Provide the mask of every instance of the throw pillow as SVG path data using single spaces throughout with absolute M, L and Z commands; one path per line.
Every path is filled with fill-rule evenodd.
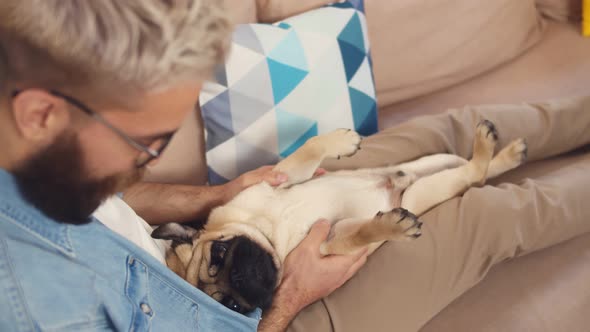
M 349 0 L 330 5 L 295 16 L 274 24 L 252 24 L 238 25 L 233 36 L 232 50 L 224 67 L 217 70 L 215 82 L 205 84 L 200 97 L 200 105 L 205 128 L 206 152 L 210 184 L 221 184 L 245 172 L 267 164 L 273 164 L 292 153 L 310 137 L 339 128 L 355 129 L 364 136 L 377 132 L 377 112 L 367 29 L 362 0 Z

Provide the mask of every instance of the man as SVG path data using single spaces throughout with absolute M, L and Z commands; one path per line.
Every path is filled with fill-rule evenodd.
M 181 122 L 196 103 L 201 84 L 224 57 L 231 29 L 219 0 L 147 1 L 5 0 L 0 3 L 0 139 L 3 143 L 0 164 L 0 287 L 4 295 L 0 300 L 0 331 L 64 330 L 203 330 L 207 331 L 256 330 L 260 316 L 258 310 L 246 317 L 231 312 L 179 278 L 147 253 L 108 229 L 90 215 L 104 199 L 128 188 L 140 179 L 146 166 L 156 161 Z M 366 260 L 364 252 L 352 257 L 319 257 L 319 245 L 327 235 L 330 226 L 320 222 L 286 261 L 284 278 L 277 292 L 274 305 L 265 315 L 259 330 L 283 330 L 299 310 L 334 290 L 354 274 Z M 142 184 L 127 192 L 127 199 L 140 215 L 151 215 L 151 221 L 181 220 L 202 215 L 212 206 L 228 199 L 245 187 L 263 180 L 279 185 L 282 176 L 264 168 L 248 174 L 223 187 L 195 188 Z M 172 199 L 181 195 L 188 200 Z

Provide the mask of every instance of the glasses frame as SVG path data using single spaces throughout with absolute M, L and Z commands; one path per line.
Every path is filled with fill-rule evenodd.
M 83 103 L 75 98 L 54 90 L 49 90 L 48 93 L 64 100 L 108 128 L 134 148 L 139 151 L 148 154 L 144 161 L 140 154 L 136 162 L 136 168 L 142 168 L 154 160 L 160 157 L 172 138 L 173 134 L 159 139 L 164 141 L 158 149 L 152 149 L 151 147 L 136 141 L 120 129 L 110 123 L 103 117 L 99 113 L 94 111 Z M 23 91 L 17 90 L 13 92 L 13 98 Z M 154 144 L 157 140 L 150 144 Z

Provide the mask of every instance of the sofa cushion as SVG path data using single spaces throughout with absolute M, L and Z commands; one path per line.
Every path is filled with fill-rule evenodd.
M 202 120 L 200 115 L 196 110 L 188 114 L 182 125 L 172 139 L 162 156 L 155 165 L 148 166 L 148 171 L 144 177 L 144 181 L 161 183 L 178 184 L 203 185 L 207 182 L 207 171 L 204 158 L 205 152 Z
M 257 5 L 255 0 L 226 0 L 224 1 L 227 12 L 231 19 L 234 24 L 256 23 L 257 19 Z
M 273 25 L 261 24 L 238 25 L 234 35 L 231 55 L 216 76 L 218 82 L 205 84 L 200 97 L 200 104 L 206 132 L 207 161 L 209 168 L 209 183 L 214 184 L 223 183 L 245 172 L 267 164 L 274 164 L 294 151 L 312 136 L 339 128 L 351 128 L 366 136 L 377 132 L 377 116 L 374 85 L 372 75 L 368 41 L 362 0 L 349 0 L 286 19 Z
M 458 108 L 468 105 L 530 102 L 588 94 L 590 79 L 590 41 L 582 36 L 578 25 L 553 22 L 549 21 L 543 40 L 520 57 L 490 72 L 465 82 L 446 89 L 388 106 L 379 110 L 379 123 L 381 128 L 388 128 L 413 117 L 442 112 L 450 108 Z
M 432 92 L 439 89 L 450 86 L 476 76 L 516 57 L 540 40 L 544 25 L 536 9 L 534 0 L 494 0 L 484 1 L 462 0 L 401 0 L 395 1 L 383 0 L 367 1 L 366 8 L 370 36 L 373 46 L 375 75 L 379 105 L 385 105 Z
M 464 0 L 403 0 L 392 2 L 388 0 L 373 0 L 366 3 L 366 7 L 376 77 L 378 103 L 384 105 L 431 92 L 472 77 L 517 55 L 538 40 L 544 27 L 539 20 L 532 0 L 511 1 L 507 0 L 474 1 Z M 567 60 L 568 55 L 560 50 L 569 48 L 584 49 L 583 39 L 576 39 L 579 34 L 579 28 L 576 35 L 571 31 L 565 34 L 566 42 L 559 42 L 557 33 L 549 32 L 547 46 L 530 56 L 533 65 L 527 66 L 529 59 L 517 60 L 525 70 L 517 69 L 492 71 L 493 82 L 485 83 L 490 75 L 482 75 L 476 81 L 486 81 L 470 90 L 471 82 L 465 82 L 461 93 L 443 93 L 446 97 L 440 97 L 438 93 L 422 101 L 411 100 L 388 108 L 384 113 L 382 107 L 379 114 L 381 127 L 387 127 L 410 116 L 444 110 L 448 107 L 461 106 L 466 103 L 491 103 L 530 100 L 553 97 L 547 91 L 559 91 L 558 95 L 563 97 L 569 89 L 580 90 L 578 82 L 587 73 L 586 66 L 579 72 Z M 174 139 L 159 163 L 153 169 L 147 180 L 205 184 L 206 168 L 203 149 L 203 127 L 200 115 L 188 119 L 180 133 Z M 256 0 L 228 0 L 230 12 L 234 11 L 235 22 L 251 22 L 258 17 Z M 570 50 L 579 68 L 586 54 Z M 502 41 L 502 47 L 497 47 L 496 37 Z M 523 88 L 530 92 L 518 95 Z M 311 5 L 310 1 L 302 1 L 302 5 Z M 266 13 L 267 19 L 277 13 Z M 302 9 L 289 7 L 289 11 Z M 549 57 L 543 55 L 548 51 Z
M 300 0 L 296 1 L 284 0 L 225 0 L 226 6 L 235 23 L 254 23 L 258 22 L 273 23 L 282 19 L 302 13 L 309 10 L 315 9 L 333 2 L 335 0 Z

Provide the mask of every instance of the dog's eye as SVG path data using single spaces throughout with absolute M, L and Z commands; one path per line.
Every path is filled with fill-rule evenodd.
M 228 249 L 227 244 L 223 242 L 216 241 L 212 244 L 211 251 L 211 263 L 214 265 L 222 265 L 224 261 L 226 253 Z
M 241 313 L 242 309 L 241 305 L 232 297 L 230 296 L 225 296 L 221 302 L 221 303 L 228 308 L 239 313 Z

